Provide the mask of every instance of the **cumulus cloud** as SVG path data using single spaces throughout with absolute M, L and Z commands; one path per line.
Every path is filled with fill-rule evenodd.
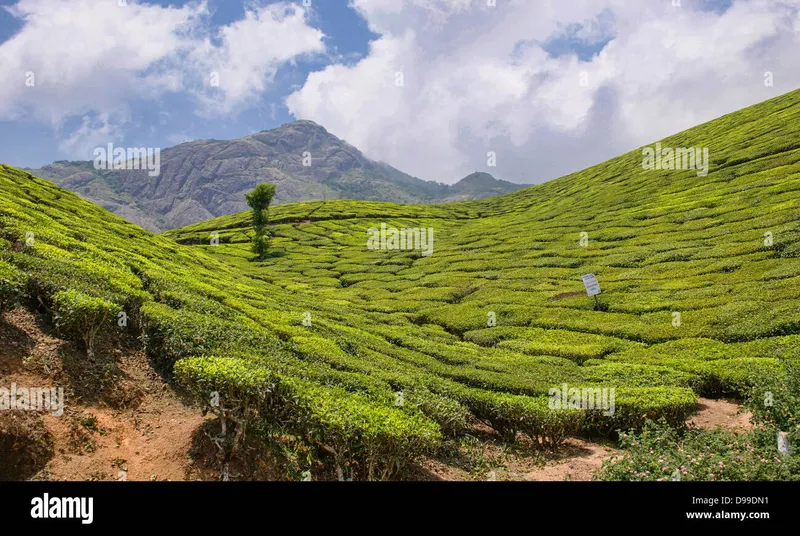
M 70 154 L 84 156 L 100 136 L 122 136 L 133 102 L 155 100 L 169 93 L 182 92 L 196 99 L 199 107 L 206 115 L 234 113 L 246 107 L 253 97 L 266 89 L 279 66 L 301 55 L 323 51 L 323 34 L 307 24 L 305 10 L 286 4 L 272 4 L 266 7 L 249 6 L 243 19 L 214 30 L 210 23 L 210 16 L 206 2 L 193 2 L 180 7 L 166 7 L 129 1 L 122 3 L 106 0 L 20 0 L 7 10 L 23 23 L 20 31 L 0 45 L 0 120 L 26 120 L 50 124 L 60 135 L 60 148 Z M 211 72 L 217 72 L 219 84 L 211 84 Z
M 793 0 L 739 0 L 729 3 L 684 0 L 679 8 L 668 2 L 632 2 L 625 0 L 498 1 L 493 8 L 486 0 L 350 0 L 379 38 L 371 43 L 369 54 L 355 65 L 334 64 L 310 74 L 304 86 L 288 96 L 286 103 L 295 117 L 314 120 L 370 155 L 422 178 L 452 183 L 477 168 L 517 182 L 539 182 L 577 170 L 692 126 L 800 86 L 798 63 L 798 3 Z M 579 48 L 605 43 L 600 51 L 583 60 L 580 52 L 555 54 L 544 45 L 565 34 Z M 487 153 L 497 153 L 497 168 L 487 168 Z M 764 85 L 766 70 L 774 74 L 774 87 Z
M 175 89 L 180 81 L 155 69 L 158 63 L 174 53 L 186 50 L 191 42 L 180 34 L 205 7 L 201 5 L 178 8 L 166 8 L 133 4 L 119 6 L 117 2 L 94 0 L 21 0 L 8 10 L 23 22 L 23 28 L 0 46 L 0 72 L 4 81 L 0 88 L 0 119 L 29 119 L 60 124 L 66 117 L 91 112 L 120 113 L 120 103 L 140 94 Z
M 246 10 L 245 18 L 222 28 L 215 37 L 220 41 L 222 45 L 216 45 L 208 38 L 195 48 L 191 56 L 198 72 L 206 75 L 208 81 L 198 94 L 202 102 L 204 113 L 212 115 L 225 114 L 252 104 L 273 79 L 280 66 L 304 54 L 324 53 L 323 33 L 307 24 L 305 10 L 298 6 L 285 4 L 271 4 L 263 7 Z

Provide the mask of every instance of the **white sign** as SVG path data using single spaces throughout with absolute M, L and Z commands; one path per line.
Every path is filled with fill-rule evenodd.
M 778 451 L 783 455 L 787 455 L 791 454 L 791 444 L 789 440 L 788 434 L 785 432 L 779 432 L 777 437 L 778 441 Z
M 582 276 L 582 280 L 585 287 L 588 296 L 594 296 L 600 294 L 601 290 L 597 279 L 594 274 L 588 274 Z

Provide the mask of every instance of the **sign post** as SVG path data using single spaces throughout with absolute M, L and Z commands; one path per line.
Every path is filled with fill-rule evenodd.
M 599 310 L 599 302 L 597 297 L 601 292 L 600 286 L 596 277 L 593 273 L 591 274 L 583 275 L 582 280 L 586 290 L 588 296 L 591 297 L 593 296 L 595 300 L 595 310 Z

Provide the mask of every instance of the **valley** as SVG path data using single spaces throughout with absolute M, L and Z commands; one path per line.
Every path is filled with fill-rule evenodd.
M 248 213 L 233 214 L 154 234 L 23 170 L 0 167 L 0 276 L 5 316 L 24 309 L 44 318 L 57 336 L 85 353 L 86 336 L 68 328 L 70 319 L 98 324 L 98 354 L 79 361 L 91 371 L 114 369 L 120 347 L 142 353 L 158 376 L 207 422 L 215 477 L 335 480 L 415 479 L 421 469 L 438 467 L 444 478 L 464 476 L 436 463 L 469 453 L 476 467 L 487 453 L 510 452 L 527 475 L 567 453 L 588 450 L 592 469 L 579 469 L 584 478 L 623 479 L 790 479 L 799 474 L 796 455 L 766 465 L 758 461 L 774 450 L 775 427 L 793 426 L 792 379 L 800 351 L 800 90 L 662 139 L 664 147 L 708 147 L 710 157 L 707 177 L 693 170 L 643 169 L 641 149 L 555 181 L 487 199 L 435 205 L 346 200 L 311 201 L 278 205 L 270 211 L 271 252 L 259 263 L 250 250 L 252 232 Z M 429 256 L 416 249 L 369 249 L 369 230 L 382 228 L 434 230 L 436 243 Z M 650 441 L 694 449 L 724 444 L 708 458 L 726 469 L 721 473 L 681 459 L 647 455 Z M 578 405 L 553 409 L 551 389 L 613 391 L 615 410 Z M 716 407 L 735 422 L 725 399 L 752 412 L 756 426 L 714 428 L 720 419 L 707 413 Z M 581 276 L 595 273 L 602 289 L 597 305 L 585 292 Z M 765 391 L 776 394 L 776 412 L 757 403 Z M 684 427 L 705 410 L 708 427 Z M 624 454 L 616 465 L 602 464 L 618 451 Z M 131 319 L 124 327 L 114 321 L 121 312 Z M 482 480 L 498 468 L 476 471 Z

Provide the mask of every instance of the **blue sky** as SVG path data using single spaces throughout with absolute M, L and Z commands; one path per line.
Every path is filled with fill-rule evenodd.
M 485 0 L 319 0 L 284 2 L 265 0 L 149 1 L 87 0 L 0 0 L 0 162 L 33 168 L 62 159 L 90 159 L 93 148 L 111 143 L 125 147 L 168 147 L 193 139 L 234 139 L 297 119 L 312 119 L 373 157 L 421 178 L 450 183 L 477 169 L 514 182 L 537 183 L 580 169 L 716 117 L 800 87 L 800 3 L 793 0 L 661 0 L 634 2 L 619 0 L 498 0 L 495 6 Z M 496 154 L 496 167 L 488 167 L 488 153 Z M 763 83 L 768 72 L 775 83 Z

